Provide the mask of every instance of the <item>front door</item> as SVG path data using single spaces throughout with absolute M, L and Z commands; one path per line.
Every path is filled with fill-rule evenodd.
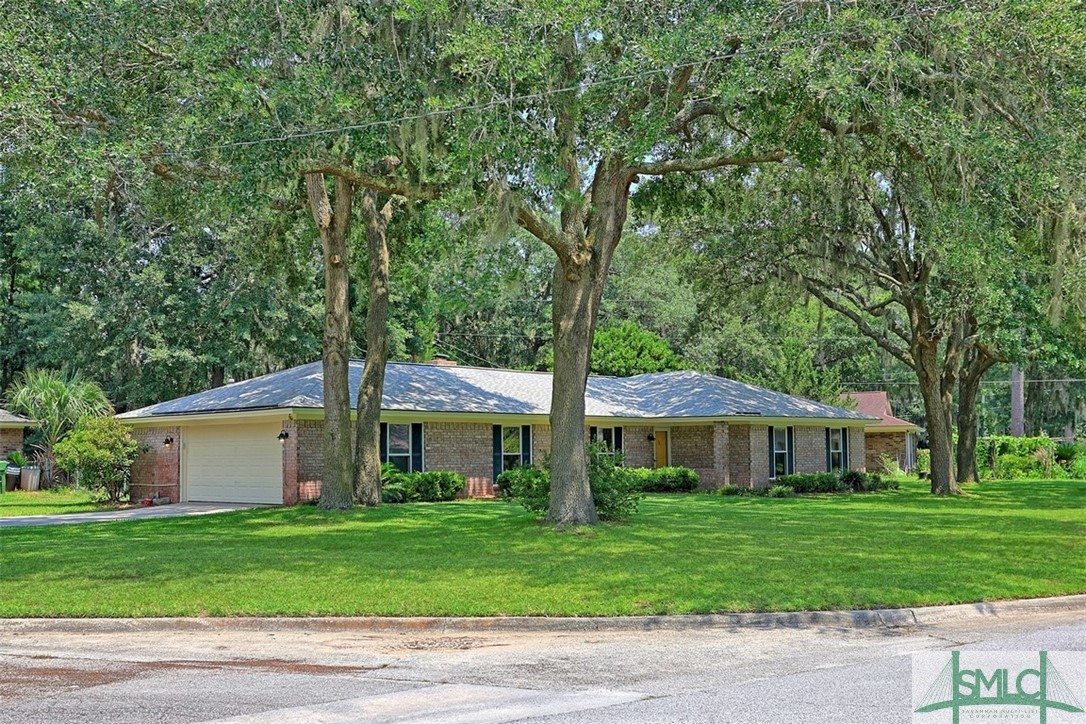
M 654 455 L 654 463 L 656 468 L 660 468 L 668 466 L 669 456 L 669 432 L 664 430 L 657 430 L 654 434 L 655 438 Z

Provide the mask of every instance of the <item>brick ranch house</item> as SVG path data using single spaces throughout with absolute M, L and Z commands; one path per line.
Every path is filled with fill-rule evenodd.
M 706 488 L 723 485 L 764 486 L 781 474 L 865 467 L 864 427 L 872 417 L 699 372 L 685 371 L 641 375 L 628 378 L 590 377 L 586 394 L 586 435 L 623 451 L 627 466 L 686 466 L 696 470 Z M 145 450 L 133 470 L 133 498 L 167 497 L 172 501 L 246 502 L 288 505 L 318 497 L 323 466 L 322 368 L 319 361 L 118 415 L 133 431 Z M 382 405 L 382 458 L 404 470 L 452 470 L 466 477 L 468 497 L 492 497 L 495 477 L 504 469 L 541 461 L 550 448 L 550 373 L 468 367 L 446 362 L 425 364 L 389 363 Z M 352 398 L 356 395 L 364 362 L 350 362 Z
M 868 471 L 884 471 L 883 457 L 894 460 L 902 470 L 909 471 L 915 467 L 916 459 L 918 426 L 901 418 L 895 417 L 886 392 L 882 391 L 846 392 L 841 398 L 855 400 L 855 410 L 868 416 L 878 418 L 878 422 L 867 426 L 865 435 L 866 441 L 865 465 Z
M 23 447 L 25 429 L 33 424 L 31 420 L 0 409 L 0 459 L 5 459 L 8 454 L 14 451 L 21 451 Z

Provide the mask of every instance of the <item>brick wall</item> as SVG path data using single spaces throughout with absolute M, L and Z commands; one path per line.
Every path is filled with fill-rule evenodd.
M 543 466 L 551 448 L 551 429 L 549 425 L 545 424 L 532 425 L 532 462 L 534 466 L 541 467 Z M 492 440 L 490 444 L 492 447 Z
M 493 497 L 495 493 L 493 483 L 493 433 L 491 424 L 466 423 L 426 422 L 424 426 L 425 464 L 427 470 L 450 470 L 462 474 L 467 480 L 466 496 L 471 497 Z M 533 456 L 535 453 L 535 444 L 533 440 Z
M 749 447 L 750 453 L 751 482 L 755 486 L 765 486 L 769 484 L 769 458 L 768 425 L 750 425 L 750 443 Z
M 19 428 L 13 429 L 6 429 L 0 429 L 0 458 L 6 458 L 7 454 L 14 451 L 21 451 L 24 437 L 23 429 Z
M 152 428 L 134 428 L 130 431 L 141 447 L 140 455 L 132 467 L 132 476 L 131 499 L 135 502 L 145 498 L 166 497 L 172 502 L 180 502 L 180 455 L 182 432 L 180 427 L 156 427 Z M 163 441 L 168 437 L 173 437 L 173 444 L 167 448 Z
M 863 428 L 849 428 L 849 467 L 854 470 L 864 471 L 867 469 L 865 455 L 866 446 L 865 441 L 865 436 Z
M 729 424 L 729 463 L 728 467 L 731 484 L 747 487 L 752 485 L 751 470 L 751 461 L 749 456 L 750 446 L 750 425 Z
M 906 461 L 908 432 L 867 432 L 865 436 L 865 459 L 867 470 L 885 472 L 881 457 L 886 456 L 896 461 L 899 466 L 905 468 Z
M 647 438 L 654 433 L 654 428 L 650 426 L 623 426 L 623 441 L 624 465 L 628 467 L 637 467 L 652 468 L 654 464 L 654 442 Z
M 714 443 L 713 454 L 714 469 L 711 477 L 701 477 L 701 488 L 717 488 L 730 482 L 730 464 L 731 450 L 729 425 L 724 423 L 713 424 L 713 439 Z
M 795 448 L 794 453 L 794 469 L 797 474 L 816 473 L 826 472 L 826 428 L 822 426 L 795 426 L 794 431 Z
M 701 425 L 697 426 L 671 427 L 671 464 L 675 466 L 687 467 L 695 470 L 705 485 L 710 481 L 715 481 L 717 477 L 714 467 L 713 425 Z

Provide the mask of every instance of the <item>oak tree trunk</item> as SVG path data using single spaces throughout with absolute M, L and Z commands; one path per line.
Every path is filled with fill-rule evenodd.
M 958 414 L 958 441 L 956 453 L 957 461 L 957 480 L 958 484 L 976 482 L 979 478 L 976 453 L 977 440 L 978 412 L 977 408 L 980 380 L 970 381 L 967 376 L 963 376 L 959 383 Z
M 359 502 L 367 506 L 378 506 L 381 502 L 380 419 L 384 380 L 388 357 L 387 326 L 389 299 L 389 255 L 387 243 L 387 229 L 392 213 L 392 201 L 379 210 L 377 206 L 377 192 L 367 189 L 362 195 L 361 206 L 366 232 L 369 273 L 369 292 L 366 323 L 366 359 L 357 398 L 357 415 L 355 425 L 355 449 L 354 488 Z
M 584 224 L 584 237 L 565 255 L 561 255 L 556 264 L 552 280 L 554 353 L 554 367 L 550 418 L 552 439 L 551 474 L 551 492 L 547 521 L 558 526 L 590 525 L 598 523 L 587 473 L 585 446 L 585 397 L 591 352 L 602 294 L 613 253 L 621 235 L 627 212 L 630 178 L 620 161 L 600 161 L 592 186 L 592 208 L 585 223 L 574 213 L 564 213 L 563 226 L 572 229 L 575 224 Z
M 914 352 L 917 375 L 926 416 L 930 453 L 930 480 L 932 493 L 944 495 L 961 493 L 953 476 L 953 450 L 950 395 L 942 383 L 942 376 L 938 358 L 938 342 L 918 344 Z
M 325 461 L 319 506 L 326 509 L 346 509 L 352 506 L 352 478 L 353 458 L 351 444 L 351 407 L 349 383 L 349 356 L 350 322 L 348 298 L 349 288 L 349 274 L 347 240 L 350 224 L 354 187 L 340 177 L 335 178 L 334 210 L 329 200 L 323 174 L 306 174 L 306 182 L 309 204 L 322 241 L 325 275 L 325 311 L 322 347 L 324 430 L 323 449 Z
M 981 349 L 971 351 L 959 381 L 958 412 L 957 481 L 961 483 L 976 482 L 979 478 L 976 452 L 978 429 L 978 404 L 981 386 L 984 376 L 997 362 L 994 355 Z

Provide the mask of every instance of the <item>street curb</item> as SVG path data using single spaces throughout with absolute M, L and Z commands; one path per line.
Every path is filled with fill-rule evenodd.
M 377 633 L 429 632 L 434 633 L 532 632 L 547 633 L 576 632 L 613 632 L 747 628 L 785 629 L 792 628 L 907 628 L 954 620 L 1074 611 L 1086 612 L 1086 594 L 1051 598 L 1012 600 L 928 607 L 839 611 L 815 611 L 612 617 L 541 617 L 519 616 L 497 617 L 231 617 L 104 619 L 0 619 L 0 635 L 27 633 L 117 633 L 221 631 L 303 632 L 367 631 Z

